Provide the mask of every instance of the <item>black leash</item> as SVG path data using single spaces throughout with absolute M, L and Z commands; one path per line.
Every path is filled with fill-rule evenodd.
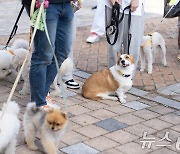
M 18 28 L 18 25 L 17 25 L 20 18 L 24 9 L 24 5 L 23 4 L 19 13 L 15 23 L 10 35 L 5 47 L 3 48 L 8 48 L 6 47 L 10 44 L 9 43 L 11 40 L 15 35 Z
M 124 18 L 125 10 L 129 9 L 128 22 L 128 53 L 129 55 L 129 50 L 130 46 L 131 38 L 132 37 L 130 33 L 131 17 L 131 12 L 130 5 L 124 8 L 123 13 L 122 11 L 122 15 L 120 19 L 119 18 L 120 12 L 119 14 L 120 9 L 120 5 L 116 2 L 113 7 L 112 10 L 112 15 L 111 19 L 110 24 L 106 26 L 106 35 L 107 41 L 110 45 L 114 45 L 117 41 L 117 40 L 119 33 L 119 23 L 121 23 Z M 111 43 L 110 36 L 110 35 L 114 35 L 114 39 Z

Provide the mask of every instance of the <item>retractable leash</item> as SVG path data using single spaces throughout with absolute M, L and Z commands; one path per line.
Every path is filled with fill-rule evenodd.
M 8 47 L 9 43 L 15 35 L 17 31 L 18 27 L 18 22 L 21 16 L 24 9 L 24 5 L 23 4 L 19 13 L 15 23 L 10 35 L 8 40 L 4 48 L 2 49 L 6 49 Z
M 106 35 L 107 41 L 110 45 L 114 45 L 117 41 L 117 40 L 119 33 L 119 23 L 121 23 L 124 18 L 125 10 L 128 10 L 129 8 L 128 23 L 128 53 L 129 55 L 129 50 L 130 46 L 131 38 L 132 37 L 130 33 L 131 17 L 131 12 L 130 5 L 124 8 L 122 14 L 121 18 L 119 19 L 120 12 L 119 14 L 120 8 L 120 6 L 117 2 L 113 5 L 112 10 L 112 17 L 109 25 L 106 26 Z M 114 40 L 111 42 L 110 36 L 113 36 L 114 34 Z M 107 12 L 106 13 L 107 15 Z

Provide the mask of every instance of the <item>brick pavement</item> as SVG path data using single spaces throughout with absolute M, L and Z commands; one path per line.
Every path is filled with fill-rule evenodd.
M 153 74 L 151 75 L 147 74 L 147 72 L 141 73 L 137 70 L 137 71 L 134 83 L 134 87 L 138 89 L 133 89 L 127 94 L 127 104 L 120 104 L 119 102 L 106 100 L 94 101 L 87 100 L 81 96 L 81 90 L 73 90 L 77 95 L 72 97 L 68 97 L 67 102 L 67 110 L 71 116 L 67 131 L 61 139 L 59 148 L 61 153 L 76 154 L 92 154 L 96 153 L 105 154 L 162 154 L 160 153 L 175 154 L 180 153 L 180 146 L 177 141 L 180 130 L 180 114 L 177 104 L 174 108 L 167 105 L 163 105 L 161 97 L 159 100 L 159 94 L 156 92 L 157 88 L 178 83 L 180 79 L 179 63 L 176 57 L 178 53 L 177 44 L 177 29 L 176 27 L 177 19 L 167 19 L 162 23 L 160 22 L 161 18 L 153 18 L 145 20 L 145 33 L 152 31 L 155 27 L 164 36 L 167 47 L 167 55 L 168 67 L 163 67 L 160 61 L 160 55 L 157 56 L 157 61 L 154 66 Z M 104 68 L 107 67 L 107 44 L 105 38 L 102 38 L 101 42 L 90 44 L 84 43 L 89 33 L 90 27 L 83 27 L 78 28 L 76 44 L 74 49 L 75 63 L 77 69 L 91 73 Z M 23 129 L 21 124 L 16 150 L 16 154 L 42 154 L 41 150 L 35 151 L 28 150 L 24 140 Z M 13 97 L 13 100 L 17 101 L 21 108 L 19 116 L 21 123 L 25 108 L 30 96 L 22 96 L 18 94 L 18 89 L 22 88 L 22 81 L 18 86 Z M 13 83 L 0 80 L 0 108 L 2 108 L 2 104 L 6 101 Z M 145 141 L 142 136 L 144 132 L 148 132 L 147 137 L 156 138 L 150 149 L 146 147 L 143 150 L 141 141 Z M 59 98 L 54 98 L 55 101 L 64 109 L 63 101 Z M 28 34 L 24 33 L 16 36 L 15 38 L 21 38 L 28 39 Z M 75 79 L 82 85 L 85 79 L 75 75 Z M 166 132 L 169 132 L 170 143 L 166 140 L 160 141 L 165 136 Z M 8 36 L 2 36 L 0 40 L 1 45 L 5 43 Z M 36 144 L 39 144 L 39 138 L 37 138 Z M 160 95 L 164 97 L 171 98 L 171 97 L 164 95 Z M 147 90 L 145 91 L 139 91 L 139 89 Z M 151 92 L 147 93 L 149 89 Z M 180 102 L 174 102 L 178 104 Z

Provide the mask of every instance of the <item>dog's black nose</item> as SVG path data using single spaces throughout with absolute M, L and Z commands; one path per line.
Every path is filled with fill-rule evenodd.
M 125 60 L 121 60 L 121 62 L 124 66 L 125 63 Z
M 54 127 L 52 127 L 52 130 L 54 130 Z

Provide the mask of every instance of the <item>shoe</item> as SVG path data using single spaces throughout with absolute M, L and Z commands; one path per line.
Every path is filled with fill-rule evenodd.
M 72 79 L 65 82 L 65 83 L 67 87 L 67 88 L 74 89 L 79 89 L 80 87 L 81 86 Z
M 87 43 L 92 43 L 100 41 L 100 36 L 99 36 L 95 33 L 91 33 L 90 35 L 86 40 Z
M 42 107 L 46 109 L 46 108 L 50 107 L 51 108 L 60 109 L 60 106 L 56 105 L 52 99 L 49 95 L 49 93 L 46 97 L 46 101 L 47 105 L 43 106 Z

